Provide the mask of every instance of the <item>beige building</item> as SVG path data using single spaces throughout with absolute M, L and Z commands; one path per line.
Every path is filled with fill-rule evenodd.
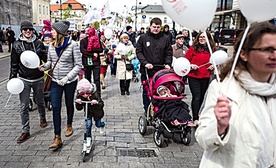
M 65 20 L 69 18 L 73 21 L 74 25 L 72 29 L 71 27 L 71 30 L 80 30 L 84 29 L 83 21 L 83 17 L 86 13 L 86 8 L 80 3 L 75 0 L 69 0 L 67 1 L 62 3 L 52 4 L 50 6 L 51 16 L 50 14 L 51 22 L 54 22 L 58 20 Z M 61 1 L 56 1 L 59 2 Z M 72 22 L 71 23 L 72 25 Z
M 52 0 L 32 0 L 32 9 L 33 13 L 32 17 L 33 23 L 35 26 L 43 26 L 43 20 L 48 19 L 50 20 L 50 1 Z

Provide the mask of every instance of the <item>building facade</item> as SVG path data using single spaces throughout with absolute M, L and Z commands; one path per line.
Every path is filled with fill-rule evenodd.
M 51 22 L 54 22 L 60 20 L 64 20 L 69 19 L 74 21 L 74 28 L 72 29 L 76 30 L 80 30 L 84 29 L 83 21 L 83 17 L 86 13 L 86 8 L 80 3 L 75 0 L 69 0 L 65 2 L 62 3 L 61 0 L 58 1 L 58 3 L 50 5 L 50 9 L 51 15 L 50 13 Z
M 50 1 L 52 0 L 32 0 L 32 9 L 33 13 L 32 17 L 33 23 L 35 26 L 43 26 L 43 20 L 48 19 L 50 19 Z
M 28 20 L 32 21 L 32 0 L 1 0 L 0 3 L 0 25 L 19 25 L 22 20 Z

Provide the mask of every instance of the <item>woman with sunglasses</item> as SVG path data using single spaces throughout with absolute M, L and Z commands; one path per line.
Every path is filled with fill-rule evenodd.
M 189 86 L 192 96 L 192 100 L 191 105 L 194 124 L 198 125 L 199 109 L 203 102 L 205 94 L 209 84 L 209 80 L 211 75 L 211 71 L 215 68 L 212 67 L 214 66 L 209 63 L 210 57 L 210 52 L 208 48 L 206 38 L 203 32 L 202 32 L 197 35 L 197 36 L 193 42 L 193 44 L 188 50 L 185 56 L 190 62 L 191 64 L 191 69 L 188 75 L 187 74 Z M 213 53 L 216 49 L 216 46 L 214 41 L 210 33 L 206 32 L 207 35 L 209 40 L 212 51 Z
M 76 42 L 72 40 L 71 36 L 67 36 L 67 32 L 70 25 L 70 21 L 60 21 L 52 24 L 52 32 L 53 42 L 49 45 L 47 62 L 43 66 L 39 66 L 40 70 L 46 70 L 55 67 L 53 71 L 53 78 L 51 83 L 50 92 L 50 96 L 52 105 L 55 140 L 49 147 L 51 149 L 57 149 L 61 147 L 63 143 L 61 139 L 61 117 L 62 99 L 62 95 L 65 91 L 65 102 L 67 114 L 67 128 L 65 134 L 66 137 L 73 135 L 73 130 L 72 125 L 74 113 L 74 94 L 76 89 L 78 78 L 78 73 L 82 67 L 82 63 L 80 50 L 79 46 Z
M 232 79 L 229 77 L 235 57 L 233 57 L 221 67 L 220 76 L 220 84 L 215 80 L 211 83 L 209 87 L 205 105 L 199 119 L 199 126 L 195 134 L 197 141 L 205 150 L 199 167 L 234 168 L 266 168 L 271 168 L 276 166 L 276 75 L 276 26 L 267 22 L 252 24 L 246 36 L 239 55 L 238 56 L 237 64 L 234 70 Z M 241 33 L 234 46 L 234 50 L 236 53 L 240 45 L 242 35 Z

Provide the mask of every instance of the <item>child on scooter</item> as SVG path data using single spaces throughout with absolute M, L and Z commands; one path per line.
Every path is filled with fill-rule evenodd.
M 96 87 L 95 84 L 91 84 L 87 79 L 83 78 L 78 83 L 77 88 L 76 107 L 77 110 L 82 110 L 82 109 L 86 110 L 85 107 L 85 103 L 82 103 L 82 101 L 91 101 L 91 104 L 88 104 L 88 110 L 86 126 L 86 128 L 87 146 L 91 146 L 92 137 L 91 133 L 92 123 L 92 117 L 94 118 L 95 124 L 97 128 L 100 128 L 100 132 L 102 135 L 105 134 L 105 123 L 101 121 L 101 117 L 102 119 L 104 115 L 104 109 L 103 111 L 104 104 L 103 100 L 101 98 L 100 94 L 96 91 Z

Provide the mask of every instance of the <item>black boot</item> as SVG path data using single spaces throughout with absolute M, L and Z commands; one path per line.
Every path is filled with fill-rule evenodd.
M 121 95 L 125 95 L 125 80 L 120 80 L 120 87 Z
M 130 85 L 130 79 L 128 80 L 126 80 L 126 95 L 130 95 L 129 89 Z

